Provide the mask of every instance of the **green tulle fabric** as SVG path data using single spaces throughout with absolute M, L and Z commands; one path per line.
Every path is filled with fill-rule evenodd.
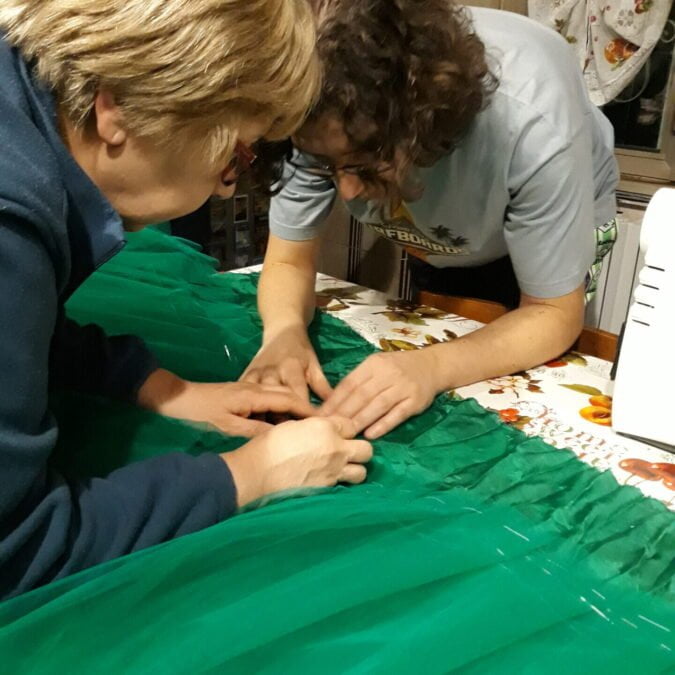
M 439 397 L 431 408 L 378 442 L 366 485 L 277 496 L 207 530 L 101 565 L 0 605 L 0 672 L 20 673 L 675 673 L 675 518 L 664 506 L 577 460 L 571 452 L 557 450 L 506 426 L 474 402 Z M 165 366 L 190 379 L 211 380 L 236 379 L 260 345 L 260 327 L 255 308 L 256 276 L 215 275 L 212 261 L 186 243 L 154 230 L 132 235 L 128 247 L 94 275 L 69 302 L 68 312 L 81 322 L 96 321 L 111 333 L 132 332 L 145 338 Z M 169 451 L 181 450 L 192 454 L 236 448 L 242 440 L 98 398 L 61 393 L 52 401 L 62 429 L 55 462 L 75 476 L 103 475 L 115 467 Z M 321 314 L 311 326 L 311 335 L 328 377 L 335 383 L 374 349 L 336 318 Z

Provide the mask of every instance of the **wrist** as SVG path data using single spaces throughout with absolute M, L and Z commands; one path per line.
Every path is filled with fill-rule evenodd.
M 236 491 L 237 501 L 237 507 L 240 508 L 262 497 L 264 494 L 261 477 L 262 471 L 261 467 L 256 465 L 251 459 L 252 452 L 246 450 L 251 443 L 248 443 L 236 450 L 226 453 L 220 455 L 221 459 L 226 463 L 230 471 Z
M 161 414 L 165 414 L 171 416 L 170 412 L 171 404 L 177 400 L 187 390 L 189 383 L 171 372 L 160 368 L 153 372 L 142 385 L 138 391 L 137 402 L 140 406 Z
M 451 366 L 452 360 L 449 352 L 452 345 L 447 343 L 428 346 L 421 350 L 427 361 L 430 380 L 433 391 L 437 394 L 447 391 L 454 388 L 456 384 L 453 380 L 453 375 Z
M 289 320 L 264 327 L 262 339 L 262 345 L 265 346 L 278 339 L 283 336 L 286 339 L 291 338 L 295 340 L 307 340 L 307 326 L 302 319 Z

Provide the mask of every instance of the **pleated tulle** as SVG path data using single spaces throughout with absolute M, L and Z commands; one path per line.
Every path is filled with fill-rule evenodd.
M 675 519 L 663 505 L 580 462 L 571 452 L 558 450 L 505 425 L 474 402 L 439 398 L 431 408 L 376 443 L 368 484 L 277 496 L 207 530 L 107 563 L 0 605 L 0 673 L 449 673 L 675 673 Z M 133 332 L 144 337 L 167 367 L 188 378 L 207 380 L 236 379 L 259 346 L 260 328 L 255 309 L 255 277 L 214 274 L 212 262 L 185 243 L 154 231 L 134 235 L 127 249 L 94 275 L 69 303 L 69 314 L 80 321 L 96 321 L 113 333 Z M 55 463 L 68 466 L 70 475 L 91 476 L 163 452 L 179 450 L 195 454 L 236 448 L 243 441 L 102 399 L 60 393 L 52 401 L 62 429 Z M 310 329 L 328 377 L 336 382 L 373 349 L 338 320 L 322 314 Z

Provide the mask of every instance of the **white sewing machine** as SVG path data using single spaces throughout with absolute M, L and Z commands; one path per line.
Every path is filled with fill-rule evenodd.
M 645 254 L 645 263 L 639 274 L 639 284 L 634 291 L 634 300 L 628 311 L 617 362 L 612 411 L 613 429 L 619 433 L 635 437 L 675 452 L 675 188 L 663 188 L 657 191 L 647 207 L 641 230 L 640 248 Z

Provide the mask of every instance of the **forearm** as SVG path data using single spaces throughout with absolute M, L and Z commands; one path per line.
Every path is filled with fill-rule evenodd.
M 196 457 L 180 453 L 171 453 L 131 464 L 101 478 L 89 479 L 81 483 L 65 478 L 43 466 L 38 468 L 49 477 L 39 489 L 30 488 L 30 511 L 24 507 L 2 515 L 17 524 L 0 543 L 0 598 L 16 595 L 40 585 L 112 559 L 210 526 L 233 514 L 237 504 L 237 495 L 230 470 L 221 457 L 209 453 Z
M 258 308 L 263 324 L 263 342 L 269 342 L 287 329 L 300 329 L 304 331 L 313 318 L 315 309 L 316 251 L 319 245 L 314 242 L 293 243 L 299 250 L 298 256 L 288 257 L 276 254 L 274 245 L 265 261 L 258 288 Z
M 100 327 L 92 324 L 81 326 L 75 322 L 60 316 L 52 339 L 50 365 L 50 386 L 68 388 L 89 393 L 101 394 L 115 398 L 132 400 L 136 397 L 139 387 L 158 366 L 157 361 L 140 339 L 131 335 L 108 337 Z
M 435 345 L 426 349 L 427 356 L 433 360 L 438 373 L 438 391 L 453 389 L 487 379 L 506 375 L 533 367 L 553 358 L 568 349 L 577 337 L 582 327 L 583 313 L 577 312 L 573 317 L 557 308 L 544 305 L 530 305 L 511 311 L 483 328 L 451 342 Z
M 182 417 L 177 412 L 181 410 L 181 402 L 189 393 L 191 383 L 164 369 L 159 368 L 150 375 L 139 389 L 137 400 L 138 405 L 163 415 L 171 417 Z
M 311 321 L 314 315 L 315 307 L 315 270 L 302 269 L 286 263 L 272 263 L 265 266 L 259 283 L 258 294 L 258 306 L 264 329 L 264 338 L 268 339 L 290 327 L 306 327 Z
M 258 289 L 258 305 L 263 324 L 262 346 L 242 376 L 242 380 L 256 383 L 279 384 L 289 387 L 301 400 L 308 401 L 308 387 L 323 400 L 330 395 L 331 388 L 322 371 L 307 332 L 307 328 L 315 313 L 316 260 L 319 243 L 317 238 L 303 241 L 287 241 L 271 235 L 268 246 L 265 262 Z

